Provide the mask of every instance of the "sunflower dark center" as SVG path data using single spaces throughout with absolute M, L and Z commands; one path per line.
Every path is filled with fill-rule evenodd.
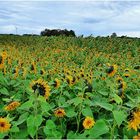
M 74 76 L 72 82 L 74 83 L 76 80 L 76 78 Z
M 85 79 L 85 84 L 87 88 L 85 89 L 84 93 L 88 92 L 92 92 L 92 88 L 93 89 L 91 84 L 86 80 Z
M 58 111 L 57 114 L 62 114 L 62 111 Z
M 126 78 L 130 77 L 128 76 L 130 75 L 125 75 Z
M 3 68 L 2 70 L 3 74 L 5 71 Z
M 120 85 L 119 83 L 118 89 L 122 89 L 123 87 L 123 83 L 121 83 Z
M 15 68 L 12 73 L 12 74 L 16 73 L 16 72 Z
M 70 79 L 65 80 L 69 83 L 67 84 L 70 84 Z
M 3 59 L 1 55 L 0 58 L 0 64 L 2 64 Z
M 123 93 L 123 89 L 121 88 L 119 89 L 118 90 L 118 94 L 120 97 Z
M 41 70 L 40 73 L 42 76 L 44 74 L 43 70 Z
M 44 86 L 40 84 L 38 88 L 39 94 L 43 96 L 44 96 L 46 91 Z
M 111 73 L 114 69 L 113 65 L 112 67 L 111 65 L 106 71 L 107 73 Z
M 33 64 L 32 66 L 31 64 L 31 70 L 34 70 L 35 69 Z
M 43 96 L 45 95 L 46 90 L 44 86 L 40 84 L 36 83 L 36 84 L 32 86 L 32 88 L 34 91 L 34 93 L 37 89 L 38 90 L 39 94 Z
M 91 123 L 91 121 L 89 119 L 87 122 L 87 125 L 90 125 Z
M 81 74 L 81 77 L 84 77 L 84 74 Z
M 76 70 L 74 70 L 74 73 L 76 73 Z
M 56 87 L 57 87 L 57 82 L 55 80 L 53 86 Z
M 36 84 L 32 86 L 32 89 L 35 91 L 37 88 L 37 84 Z
M 5 125 L 4 121 L 3 123 L 2 121 L 0 124 L 0 127 L 4 127 Z
M 78 75 L 77 77 L 78 81 L 80 78 Z
M 123 81 L 120 79 L 119 78 L 118 83 L 121 83 Z
M 22 67 L 24 63 L 22 61 L 21 65 Z
M 135 69 L 140 69 L 140 66 L 138 65 L 133 68 Z

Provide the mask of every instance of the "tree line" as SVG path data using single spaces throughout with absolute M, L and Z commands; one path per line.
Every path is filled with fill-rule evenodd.
M 40 35 L 43 36 L 61 36 L 59 35 L 64 36 L 71 36 L 75 37 L 76 36 L 74 31 L 72 30 L 68 31 L 67 29 L 62 30 L 60 29 L 51 29 L 53 30 L 49 29 L 45 29 L 44 31 L 41 31 Z

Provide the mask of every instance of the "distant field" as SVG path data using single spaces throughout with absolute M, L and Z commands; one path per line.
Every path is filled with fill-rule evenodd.
M 31 138 L 47 139 L 45 138 L 72 139 L 130 139 L 135 138 L 139 139 L 140 135 L 140 39 L 137 38 L 117 37 L 112 38 L 108 37 L 89 37 L 85 38 L 81 37 L 63 37 L 65 36 L 55 37 L 27 36 L 5 35 L 0 35 L 0 119 L 0 138 L 14 139 L 18 138 L 22 139 Z

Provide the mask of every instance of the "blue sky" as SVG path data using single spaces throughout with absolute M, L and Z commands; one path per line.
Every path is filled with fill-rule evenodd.
M 105 36 L 109 35 L 113 32 L 115 32 L 119 35 L 135 36 L 140 37 L 140 1 L 115 1 L 111 0 L 93 1 L 63 1 L 65 0 L 59 1 L 25 1 L 19 0 L 21 1 L 0 1 L 0 33 L 16 33 L 16 27 L 17 29 L 17 33 L 20 34 L 30 33 L 39 34 L 43 29 L 47 28 L 54 29 L 52 28 L 59 29 L 71 29 L 75 31 L 77 35 L 83 34 L 86 36 L 92 34 L 95 36 L 102 35 L 100 36 Z

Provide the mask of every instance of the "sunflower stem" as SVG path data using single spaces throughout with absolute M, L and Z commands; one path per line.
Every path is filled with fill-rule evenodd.
M 38 92 L 36 91 L 34 92 L 35 94 L 34 107 L 34 112 L 35 118 L 37 116 L 38 110 L 38 99 L 37 101 L 38 96 Z M 36 139 L 38 139 L 38 131 L 37 133 L 38 129 L 37 127 L 36 130 Z
M 63 126 L 62 119 L 63 118 L 59 118 L 59 120 L 61 127 L 61 131 L 63 135 L 64 133 Z
M 76 117 L 77 121 L 77 128 L 76 133 L 78 133 L 80 124 L 80 120 L 82 108 L 82 104 L 80 104 L 79 107 L 79 113 L 77 119 Z
M 113 136 L 114 138 L 114 133 L 116 125 L 116 123 L 114 119 L 113 125 L 111 131 L 110 139 L 114 139 Z
M 63 87 L 61 87 L 61 88 L 60 92 L 61 90 L 59 98 L 62 96 L 63 92 Z

